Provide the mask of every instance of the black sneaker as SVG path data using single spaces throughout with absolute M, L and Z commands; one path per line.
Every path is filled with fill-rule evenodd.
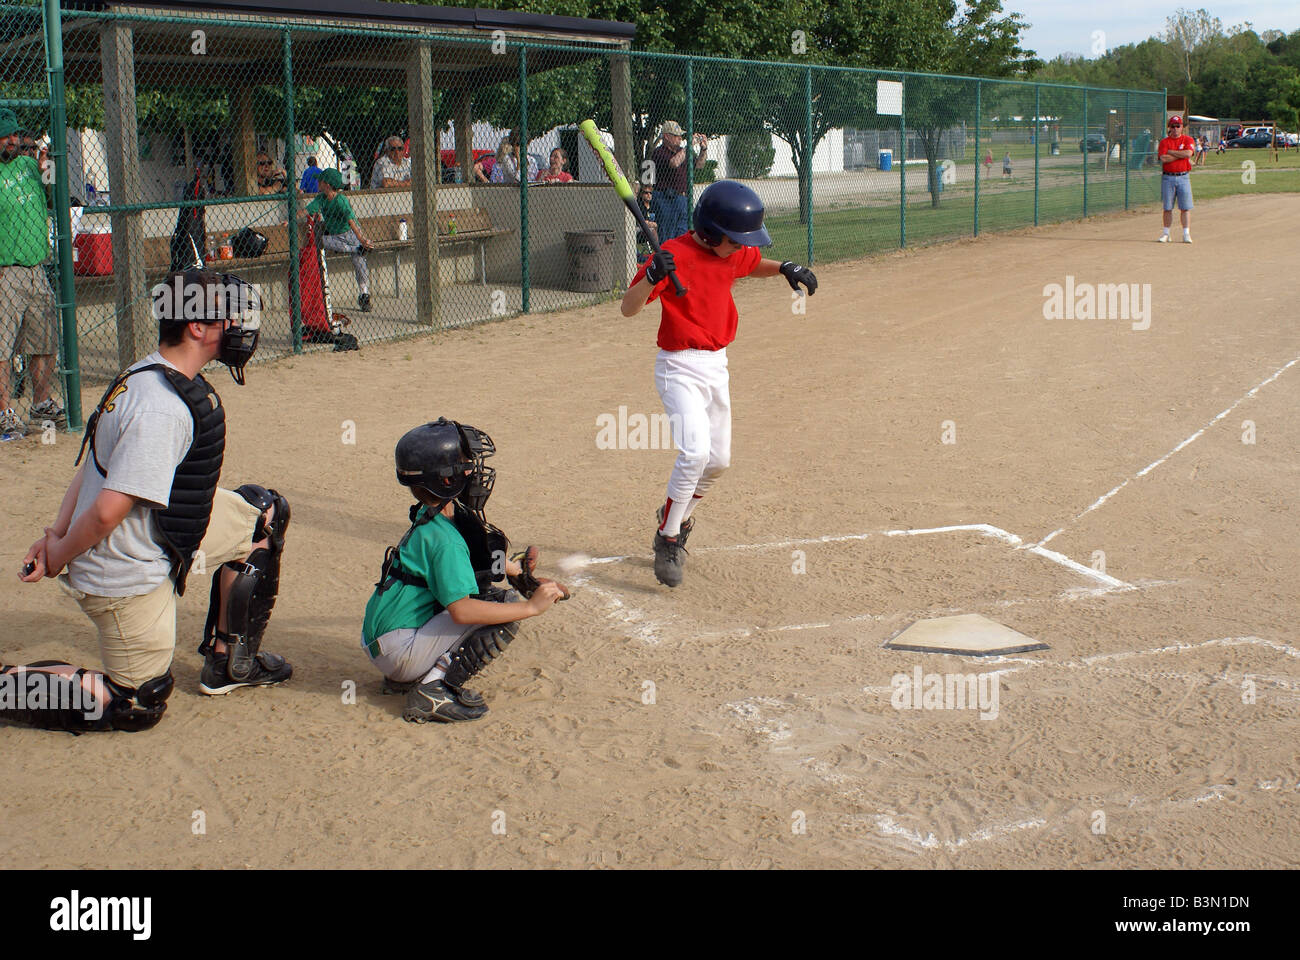
M 694 518 L 689 518 L 681 523 L 677 539 L 679 545 L 684 551 L 689 536 L 693 529 L 694 523 Z M 664 521 L 666 504 L 660 506 L 657 513 L 657 526 L 662 527 Z M 684 556 L 681 561 L 684 566 L 685 561 Z
M 395 694 L 407 694 L 420 685 L 420 680 L 404 681 L 398 681 L 385 676 L 380 693 L 384 695 Z M 485 706 L 486 702 L 482 695 L 477 691 L 462 687 L 458 688 L 445 683 L 444 679 L 444 684 L 448 687 L 462 704 L 468 707 Z
M 679 538 L 670 538 L 656 532 L 653 544 L 655 558 L 654 563 L 654 572 L 659 582 L 670 587 L 676 587 L 682 582 L 683 574 L 682 556 L 684 551 Z
M 206 656 L 200 680 L 200 692 L 206 695 L 224 695 L 239 687 L 259 685 L 266 686 L 275 685 L 288 680 L 292 675 L 292 666 L 282 657 L 266 652 L 259 652 L 254 659 L 252 672 L 247 680 L 235 681 L 228 676 L 228 657 L 226 653 L 218 654 L 209 652 Z
M 358 304 L 362 312 L 371 312 L 371 299 L 369 293 L 361 293 L 358 298 Z
M 409 691 L 403 713 L 403 719 L 409 722 L 464 722 L 479 719 L 489 711 L 485 705 L 467 706 L 459 700 L 455 691 L 440 679 L 420 684 Z

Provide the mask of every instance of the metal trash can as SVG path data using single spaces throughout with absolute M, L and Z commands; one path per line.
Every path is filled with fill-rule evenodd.
M 1051 156 L 1060 156 L 1060 142 L 1055 140 L 1051 142 L 1050 151 Z
M 583 231 L 565 231 L 565 239 L 569 264 L 568 279 L 568 289 L 577 292 L 608 292 L 614 287 L 613 266 L 614 230 L 587 230 Z
M 878 169 L 881 171 L 890 171 L 892 167 L 892 149 L 880 149 L 878 157 Z

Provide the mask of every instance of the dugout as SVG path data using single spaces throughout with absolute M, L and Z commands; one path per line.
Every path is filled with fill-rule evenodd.
M 166 269 L 160 252 L 181 206 L 141 152 L 166 150 L 140 133 L 172 99 L 177 123 L 210 120 L 193 91 L 223 90 L 218 104 L 233 187 L 204 203 L 209 233 L 229 234 L 245 225 L 285 237 L 255 264 L 232 264 L 272 288 L 268 353 L 302 348 L 294 269 L 302 235 L 287 226 L 295 217 L 293 189 L 259 200 L 257 155 L 271 132 L 291 182 L 301 158 L 304 90 L 319 101 L 363 90 L 382 107 L 401 103 L 412 173 L 409 188 L 349 192 L 354 210 L 378 242 L 370 258 L 373 283 L 386 297 L 387 313 L 356 318 L 374 326 L 372 339 L 391 339 L 410 326 L 455 326 L 484 316 L 457 316 L 473 279 L 481 289 L 515 277 L 512 309 L 528 308 L 529 283 L 563 285 L 563 231 L 624 223 L 621 207 L 607 185 L 586 184 L 566 197 L 532 189 L 531 214 L 519 188 L 443 183 L 444 159 L 467 173 L 473 166 L 476 126 L 472 105 L 480 91 L 594 59 L 602 60 L 615 117 L 631 115 L 627 61 L 615 55 L 632 46 L 634 24 L 505 11 L 349 0 L 173 0 L 165 2 L 73 2 L 62 8 L 63 61 L 71 127 L 99 130 L 110 205 L 86 208 L 82 229 L 112 233 L 112 275 L 76 277 L 82 369 L 93 377 L 105 376 L 153 348 L 157 336 L 146 291 Z M 33 55 L 21 77 L 7 64 L 0 81 L 42 82 L 44 59 Z M 78 96 L 87 89 L 102 96 L 102 115 L 92 108 L 77 119 Z M 350 297 L 353 277 L 346 255 L 330 271 Z M 630 164 L 631 132 L 614 129 L 616 151 Z M 353 144 L 368 179 L 370 142 Z M 525 55 L 517 40 L 546 45 L 545 55 Z M 441 135 L 449 122 L 455 146 L 442 151 Z M 526 129 L 526 105 L 520 104 L 517 124 Z M 38 7 L 32 42 L 40 44 Z

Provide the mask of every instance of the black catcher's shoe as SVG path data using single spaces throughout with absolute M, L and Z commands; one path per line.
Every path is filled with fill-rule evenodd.
M 465 722 L 479 719 L 488 712 L 485 705 L 468 706 L 459 700 L 455 691 L 440 679 L 419 684 L 408 692 L 402 718 L 409 722 Z
M 240 681 L 233 680 L 228 674 L 228 654 L 207 652 L 200 680 L 200 692 L 206 695 L 223 695 L 242 686 L 271 686 L 287 681 L 292 675 L 292 666 L 283 657 L 263 651 L 255 654 L 252 671 L 247 679 Z
M 458 688 L 446 683 L 444 678 L 444 683 L 453 693 L 462 704 L 468 707 L 485 706 L 486 702 L 482 695 L 477 691 L 462 687 Z M 396 694 L 405 695 L 420 685 L 420 680 L 406 681 L 398 681 L 385 676 L 381 691 L 382 695 Z

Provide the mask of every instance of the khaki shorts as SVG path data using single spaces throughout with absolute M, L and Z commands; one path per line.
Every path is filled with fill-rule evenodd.
M 176 637 L 175 617 L 176 595 L 170 577 L 149 593 L 130 597 L 100 597 L 85 594 L 73 588 L 65 573 L 58 578 L 61 587 L 78 602 L 82 610 L 98 628 L 100 651 L 105 670 L 115 682 L 133 687 L 166 673 L 173 659 Z M 251 551 L 253 534 L 260 514 L 259 509 L 231 491 L 217 488 L 209 525 L 200 547 L 203 554 L 205 570 L 192 569 L 187 590 L 197 591 L 195 574 L 214 573 L 223 563 L 246 558 Z
M 58 353 L 60 336 L 56 304 L 43 265 L 31 266 L 7 266 L 0 268 L 0 360 L 9 360 L 19 354 L 42 355 L 54 355 Z

